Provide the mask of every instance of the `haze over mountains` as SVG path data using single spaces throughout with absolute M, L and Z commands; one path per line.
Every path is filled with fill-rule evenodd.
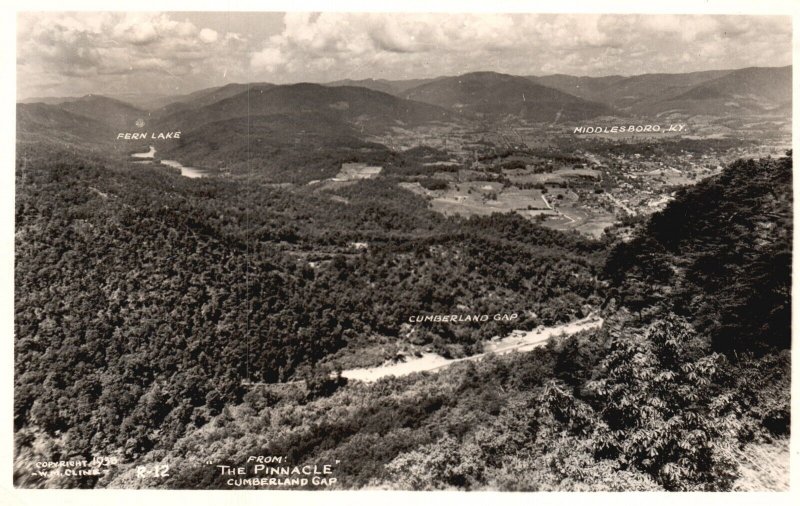
M 765 69 L 751 68 L 738 70 L 691 88 L 677 96 L 655 103 L 667 107 L 675 107 L 713 115 L 723 115 L 725 110 L 735 111 L 739 109 L 750 112 L 770 111 L 780 109 L 791 110 L 791 66 L 774 69 Z M 642 108 L 643 113 L 649 110 Z
M 17 104 L 16 130 L 18 142 L 36 142 L 52 140 L 68 143 L 100 143 L 105 137 L 109 142 L 114 138 L 109 135 L 109 126 L 105 123 L 72 113 L 58 106 L 43 103 Z
M 624 76 L 582 77 L 559 74 L 539 77 L 535 76 L 526 76 L 530 80 L 588 100 L 603 102 L 618 109 L 626 109 L 641 101 L 657 99 L 683 92 L 693 87 L 726 74 L 730 71 L 706 71 L 681 74 L 646 74 L 628 77 Z
M 149 116 L 147 112 L 122 101 L 99 95 L 87 95 L 79 98 L 65 98 L 53 103 L 39 102 L 17 105 L 17 129 L 24 141 L 26 133 L 49 134 L 54 136 L 81 139 L 94 142 L 105 140 L 113 140 L 108 129 L 124 129 L 133 127 L 138 118 Z
M 298 132 L 304 132 L 311 116 L 317 115 L 320 128 L 315 129 L 316 135 L 327 128 L 332 138 L 350 134 L 349 128 L 372 134 L 396 127 L 404 128 L 439 122 L 512 119 L 553 124 L 583 121 L 603 116 L 654 118 L 664 114 L 734 117 L 760 114 L 789 116 L 791 108 L 791 66 L 710 71 L 681 74 L 646 74 L 635 76 L 582 77 L 562 75 L 520 77 L 492 72 L 475 72 L 453 77 L 396 81 L 382 80 L 338 81 L 325 85 L 306 83 L 279 85 L 267 83 L 235 83 L 170 97 L 146 97 L 147 107 L 138 107 L 124 101 L 99 95 L 89 95 L 78 98 L 48 98 L 18 105 L 18 128 L 24 141 L 26 133 L 37 135 L 46 130 L 69 131 L 65 138 L 102 142 L 95 136 L 108 137 L 119 131 L 138 131 L 137 120 L 145 121 L 145 129 L 189 131 L 202 128 L 207 133 L 215 130 L 207 125 L 253 116 L 261 117 L 259 124 L 264 127 L 264 116 L 280 115 L 279 125 L 290 130 L 295 123 Z M 291 115 L 303 115 L 302 120 L 292 121 Z M 89 121 L 80 126 L 80 117 Z

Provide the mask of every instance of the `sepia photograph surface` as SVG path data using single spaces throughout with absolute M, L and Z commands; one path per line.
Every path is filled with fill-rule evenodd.
M 332 491 L 788 491 L 790 482 L 792 193 L 792 17 L 787 15 L 537 13 L 52 11 L 17 13 L 14 201 L 13 402 L 13 486 L 18 489 L 112 489 Z

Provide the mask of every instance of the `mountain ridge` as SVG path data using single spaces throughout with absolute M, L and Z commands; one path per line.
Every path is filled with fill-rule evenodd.
M 576 120 L 614 114 L 613 110 L 606 105 L 585 100 L 550 87 L 538 84 L 522 77 L 493 72 L 474 72 L 458 76 L 439 79 L 411 89 L 404 94 L 405 98 L 430 103 L 462 112 L 468 115 L 494 117 L 505 115 L 515 115 L 525 119 L 540 121 Z

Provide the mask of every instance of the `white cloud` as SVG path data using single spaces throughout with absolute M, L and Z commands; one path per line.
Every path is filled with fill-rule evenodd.
M 206 43 L 215 43 L 218 39 L 218 33 L 214 30 L 206 28 L 203 28 L 199 33 L 200 40 Z
M 322 82 L 344 78 L 412 78 L 490 70 L 521 75 L 559 73 L 586 75 L 631 74 L 651 72 L 676 72 L 761 65 L 784 65 L 791 62 L 791 24 L 788 17 L 679 15 L 438 14 L 320 13 L 289 12 L 283 16 L 283 28 L 272 21 L 270 30 L 263 29 L 257 13 L 245 14 L 256 19 L 237 25 L 237 33 L 223 31 L 220 24 L 205 25 L 196 16 L 193 24 L 180 13 L 27 13 L 18 15 L 18 86 L 31 95 L 98 93 L 108 89 L 141 87 L 146 91 L 185 89 L 190 90 L 227 81 Z M 51 84 L 60 82 L 59 91 L 54 92 Z
M 149 92 L 186 86 L 180 79 L 190 75 L 214 75 L 217 69 L 225 68 L 230 72 L 245 67 L 245 43 L 238 34 L 228 33 L 221 37 L 217 31 L 209 28 L 201 28 L 188 21 L 174 19 L 166 13 L 25 13 L 18 16 L 18 83 L 20 88 L 26 88 L 29 94 L 51 94 L 51 90 L 44 88 L 44 83 L 62 79 L 65 94 L 78 94 L 101 91 L 96 88 L 103 85 L 103 92 L 134 88 Z
M 285 62 L 283 55 L 279 49 L 275 48 L 265 48 L 260 51 L 252 55 L 250 65 L 256 69 L 272 72 Z
M 791 31 L 788 18 L 720 16 L 613 15 L 433 14 L 288 13 L 284 18 L 284 31 L 272 36 L 253 52 L 250 61 L 253 70 L 277 80 L 330 80 L 342 78 L 384 77 L 395 78 L 450 74 L 486 69 L 519 74 L 558 72 L 578 74 L 632 74 L 656 71 L 687 71 L 686 52 L 693 54 L 692 69 L 789 64 Z M 774 58 L 776 51 L 755 51 L 755 41 L 766 41 L 768 46 L 777 48 L 778 60 Z

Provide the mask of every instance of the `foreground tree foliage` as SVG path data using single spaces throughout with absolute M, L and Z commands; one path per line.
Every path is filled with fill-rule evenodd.
M 251 455 L 282 455 L 292 464 L 337 463 L 338 488 L 554 490 L 729 490 L 742 478 L 738 456 L 756 444 L 781 445 L 789 435 L 791 206 L 791 157 L 734 163 L 719 176 L 688 189 L 641 227 L 633 241 L 612 246 L 541 228 L 513 215 L 448 220 L 426 209 L 425 201 L 382 178 L 328 191 L 278 189 L 233 179 L 193 181 L 162 171 L 121 168 L 94 156 L 63 153 L 37 157 L 23 152 L 17 172 L 15 417 L 17 460 L 115 454 L 123 463 L 99 480 L 87 478 L 80 486 L 199 488 L 228 488 L 225 478 L 205 462 L 240 465 Z M 367 336 L 406 339 L 400 328 L 410 314 L 450 313 L 456 304 L 486 314 L 516 307 L 525 316 L 513 325 L 431 326 L 417 338 L 438 350 L 466 354 L 479 351 L 483 340 L 514 329 L 568 321 L 605 301 L 604 329 L 553 340 L 532 352 L 461 363 L 441 372 L 383 379 L 373 384 L 343 381 L 325 363 L 335 354 L 361 351 Z M 135 465 L 171 465 L 169 478 L 137 478 Z M 76 486 L 76 482 L 34 481 L 20 472 L 16 482 L 28 486 Z M 268 384 L 305 379 L 277 387 Z
M 789 348 L 791 336 L 789 326 L 791 275 L 792 218 L 791 213 L 792 159 L 788 156 L 776 159 L 740 160 L 732 164 L 719 176 L 701 182 L 695 187 L 680 191 L 674 202 L 663 211 L 654 215 L 642 233 L 631 242 L 618 245 L 611 251 L 605 269 L 625 305 L 638 310 L 657 303 L 692 319 L 700 333 L 711 341 L 714 350 L 729 354 L 737 352 L 768 353 L 777 348 Z
M 451 313 L 454 302 L 474 314 L 492 314 L 510 309 L 522 315 L 517 324 L 525 328 L 566 321 L 585 314 L 582 307 L 600 302 L 598 274 L 603 245 L 541 229 L 513 216 L 469 220 L 445 219 L 426 208 L 427 202 L 387 180 L 364 181 L 334 193 L 264 187 L 251 181 L 214 179 L 193 181 L 162 169 L 126 167 L 92 154 L 22 146 L 17 171 L 15 349 L 16 370 L 15 429 L 35 433 L 51 457 L 113 454 L 132 462 L 155 450 L 170 448 L 188 430 L 203 426 L 225 406 L 238 405 L 251 382 L 278 382 L 302 379 L 299 368 L 313 368 L 336 351 L 350 347 L 357 354 L 364 338 L 376 335 L 398 340 L 401 327 L 411 315 Z M 469 354 L 480 348 L 482 340 L 513 330 L 506 322 L 483 325 L 430 325 L 418 338 L 418 345 L 429 345 L 451 354 Z M 339 386 L 312 373 L 316 390 L 310 396 L 328 395 Z M 497 226 L 522 232 L 495 234 Z

